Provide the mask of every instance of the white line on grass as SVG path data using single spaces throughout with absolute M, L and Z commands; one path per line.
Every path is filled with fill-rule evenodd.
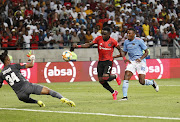
M 162 117 L 156 116 L 158 117 L 146 116 L 131 115 L 119 115 L 113 114 L 99 113 L 94 113 L 80 112 L 75 112 L 61 111 L 57 111 L 43 110 L 26 109 L 9 108 L 0 108 L 0 110 L 8 110 L 23 111 L 29 111 L 33 112 L 33 111 L 37 112 L 41 112 L 54 113 L 63 113 L 76 114 L 89 115 L 93 115 L 108 116 L 120 117 L 139 118 L 147 118 L 156 119 L 171 120 L 180 120 L 180 118 L 166 117 Z

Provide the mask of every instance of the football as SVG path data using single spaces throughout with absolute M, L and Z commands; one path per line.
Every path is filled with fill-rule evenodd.
M 35 60 L 35 55 L 32 55 L 28 58 L 31 60 Z
M 72 56 L 72 53 L 68 50 L 67 50 L 63 52 L 62 57 L 64 61 L 68 61 L 71 60 Z

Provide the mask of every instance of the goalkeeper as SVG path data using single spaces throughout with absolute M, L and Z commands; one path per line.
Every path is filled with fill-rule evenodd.
M 34 66 L 35 56 L 36 55 L 32 55 L 31 52 L 27 55 L 30 59 L 30 63 L 21 65 L 19 64 L 10 65 L 10 59 L 8 55 L 8 51 L 6 49 L 0 56 L 0 60 L 4 63 L 4 67 L 0 73 L 0 87 L 1 89 L 4 79 L 10 85 L 16 94 L 20 101 L 22 101 L 26 103 L 33 103 L 37 104 L 41 107 L 45 107 L 45 105 L 42 101 L 38 100 L 33 100 L 35 99 L 30 98 L 30 94 L 43 95 L 50 95 L 53 97 L 60 99 L 60 101 L 67 104 L 72 107 L 76 105 L 75 104 L 74 102 L 63 97 L 61 94 L 46 87 L 41 85 L 31 83 L 20 73 L 20 69 L 31 68 Z

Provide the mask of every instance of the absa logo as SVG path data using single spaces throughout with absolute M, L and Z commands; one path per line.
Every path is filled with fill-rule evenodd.
M 45 78 L 47 83 L 56 82 L 73 82 L 76 76 L 76 69 L 73 63 L 74 62 L 66 62 L 60 63 L 63 65 L 59 65 L 59 63 L 53 63 L 49 62 L 45 65 L 44 72 L 44 78 Z

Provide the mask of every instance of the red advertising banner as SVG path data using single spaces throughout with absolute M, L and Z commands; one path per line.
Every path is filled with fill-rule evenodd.
M 78 62 L 53 62 L 39 63 L 35 63 L 34 67 L 32 68 L 26 69 L 22 69 L 21 72 L 26 79 L 33 83 L 42 83 L 63 82 L 70 82 L 91 81 L 98 81 L 97 74 L 97 65 L 98 61 L 80 61 Z M 159 79 L 176 78 L 180 78 L 179 71 L 180 73 L 180 59 L 148 59 L 147 62 L 146 75 L 146 79 Z M 111 73 L 114 74 L 116 73 L 120 75 L 121 79 L 123 79 L 125 71 L 126 66 L 123 60 L 114 60 L 112 69 Z M 132 78 L 131 79 L 133 80 L 138 79 L 138 74 L 134 74 Z M 0 64 L 0 68 L 4 68 L 2 64 Z

